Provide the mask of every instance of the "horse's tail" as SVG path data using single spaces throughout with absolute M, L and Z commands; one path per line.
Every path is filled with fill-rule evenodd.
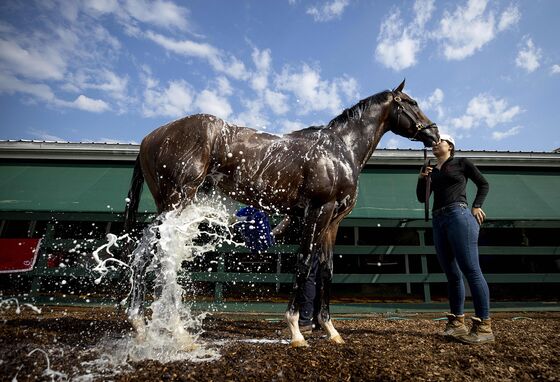
M 144 181 L 144 177 L 142 172 L 139 155 L 136 160 L 131 181 L 130 188 L 128 193 L 127 202 L 124 214 L 124 232 L 131 232 L 133 226 L 135 222 L 137 217 L 137 213 Z

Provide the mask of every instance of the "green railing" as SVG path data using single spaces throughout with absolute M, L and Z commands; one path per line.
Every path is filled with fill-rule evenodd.
M 446 282 L 445 274 L 441 273 L 431 273 L 428 269 L 428 256 L 434 256 L 435 251 L 433 246 L 391 246 L 341 245 L 335 247 L 335 255 L 350 256 L 379 255 L 386 255 L 390 250 L 390 256 L 420 256 L 421 272 L 411 273 L 386 274 L 382 273 L 368 274 L 348 274 L 334 273 L 333 284 L 401 284 L 416 283 L 424 285 L 424 302 L 431 302 L 430 284 Z M 198 282 L 207 282 L 214 283 L 214 300 L 218 303 L 223 302 L 223 284 L 232 282 L 241 283 L 258 283 L 285 284 L 293 282 L 293 275 L 278 271 L 274 273 L 255 273 L 229 272 L 225 270 L 225 260 L 229 253 L 227 247 L 219 254 L 216 270 L 209 272 L 190 272 L 190 280 Z M 43 239 L 43 246 L 40 252 L 40 256 L 35 267 L 29 274 L 33 279 L 32 293 L 39 293 L 42 278 L 59 277 L 95 277 L 91 270 L 93 261 L 86 261 L 81 266 L 64 268 L 47 268 L 47 257 L 53 245 Z M 493 283 L 560 283 L 560 273 L 495 273 L 485 274 L 487 281 Z M 556 256 L 560 255 L 560 247 L 495 247 L 481 246 L 480 251 L 480 256 L 519 256 L 523 255 Z M 284 246 L 273 247 L 268 253 L 277 256 L 278 261 L 282 261 L 283 255 L 297 251 L 297 246 Z M 55 241 L 55 247 L 58 252 L 75 248 L 76 244 L 73 239 Z M 105 242 L 101 240 L 95 240 L 81 245 L 81 251 L 90 252 Z M 237 248 L 236 253 L 247 252 Z M 114 277 L 121 277 L 118 272 Z
M 406 284 L 409 291 L 411 283 L 423 286 L 423 302 L 431 302 L 430 284 L 446 282 L 445 275 L 439 271 L 434 273 L 429 267 L 429 262 L 436 255 L 433 246 L 424 244 L 424 233 L 429 226 L 422 221 L 406 221 L 407 227 L 414 227 L 418 235 L 420 245 L 337 245 L 334 251 L 336 257 L 377 256 L 394 259 L 401 256 L 401 262 L 408 264 L 409 257 L 413 257 L 420 265 L 415 272 L 408 271 L 408 265 L 403 273 L 335 273 L 333 279 L 333 284 Z M 211 272 L 189 272 L 191 281 L 213 283 L 214 289 L 214 302 L 221 303 L 224 299 L 224 284 L 229 283 L 259 283 L 275 284 L 278 289 L 281 284 L 289 284 L 293 282 L 293 274 L 281 272 L 281 264 L 285 264 L 289 255 L 297 252 L 297 245 L 280 245 L 272 247 L 267 254 L 277 262 L 276 271 L 267 273 L 231 272 L 226 269 L 226 260 L 231 253 L 248 253 L 244 248 L 235 248 L 222 247 L 217 255 L 217 261 Z M 40 296 L 42 280 L 59 277 L 96 278 L 91 269 L 96 266 L 91 255 L 93 250 L 106 243 L 105 239 L 79 240 L 80 251 L 84 253 L 76 266 L 61 268 L 48 268 L 48 255 L 55 251 L 64 252 L 76 248 L 77 239 L 54 239 L 55 224 L 48 222 L 42 242 L 39 257 L 33 270 L 24 274 L 32 279 L 30 297 Z M 480 246 L 480 256 L 498 256 L 506 258 L 510 256 L 560 256 L 560 246 Z M 560 284 L 560 274 L 557 268 L 545 273 L 484 273 L 488 283 L 534 284 L 549 283 Z M 528 221 L 526 222 L 489 222 L 486 226 L 545 228 L 558 227 L 559 222 L 542 222 Z M 347 227 L 375 227 L 377 223 L 370 219 L 365 220 L 345 220 L 343 225 Z M 62 214 L 53 218 L 68 221 L 77 220 L 86 221 L 84 214 Z M 382 220 L 383 227 L 404 227 L 403 222 Z M 105 214 L 89 216 L 88 221 L 103 221 L 110 225 Z M 116 278 L 123 277 L 124 270 L 110 275 Z M 20 215 L 18 219 L 25 220 L 25 216 Z M 2 216 L 6 219 L 15 216 Z M 115 217 L 114 222 L 120 221 Z M 35 221 L 29 223 L 34 226 Z

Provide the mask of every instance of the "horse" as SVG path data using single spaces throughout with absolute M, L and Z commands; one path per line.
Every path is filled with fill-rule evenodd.
M 160 127 L 148 134 L 142 141 L 133 172 L 125 215 L 125 226 L 128 230 L 135 221 L 143 182 L 147 184 L 156 204 L 158 213 L 184 208 L 192 202 L 198 190 L 207 182 L 236 201 L 267 211 L 286 215 L 286 220 L 279 225 L 287 226 L 290 218 L 302 221 L 300 246 L 292 291 L 285 316 L 291 335 L 291 347 L 308 346 L 298 326 L 299 304 L 302 286 L 309 274 L 314 256 L 318 256 L 321 280 L 319 322 L 333 343 L 345 343 L 334 327 L 329 310 L 330 291 L 333 274 L 333 250 L 340 222 L 352 211 L 357 199 L 358 176 L 385 133 L 390 131 L 430 147 L 440 139 L 437 127 L 420 109 L 416 101 L 403 92 L 405 80 L 394 89 L 383 91 L 362 100 L 333 119 L 325 126 L 314 126 L 279 136 L 249 128 L 230 124 L 219 118 L 205 114 L 187 116 Z M 142 281 L 142 271 L 134 277 Z

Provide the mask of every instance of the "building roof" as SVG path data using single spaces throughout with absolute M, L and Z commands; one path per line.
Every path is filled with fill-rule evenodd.
M 140 148 L 138 144 L 80 142 L 76 143 L 68 142 L 14 140 L 0 140 L 0 159 L 63 160 L 80 161 L 84 160 L 93 161 L 134 161 Z M 482 151 L 456 150 L 456 157 L 470 157 L 477 165 L 485 166 L 560 167 L 560 152 Z M 405 165 L 418 166 L 423 160 L 423 149 L 376 149 L 368 162 L 369 165 Z M 430 151 L 429 156 L 433 157 Z

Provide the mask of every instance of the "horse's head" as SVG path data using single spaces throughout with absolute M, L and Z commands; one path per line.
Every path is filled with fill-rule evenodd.
M 422 111 L 415 100 L 402 91 L 406 82 L 404 80 L 399 86 L 391 92 L 392 98 L 390 107 L 389 124 L 390 130 L 397 134 L 416 141 L 422 141 L 425 147 L 430 147 L 439 141 L 439 134 L 437 125 L 430 120 Z

